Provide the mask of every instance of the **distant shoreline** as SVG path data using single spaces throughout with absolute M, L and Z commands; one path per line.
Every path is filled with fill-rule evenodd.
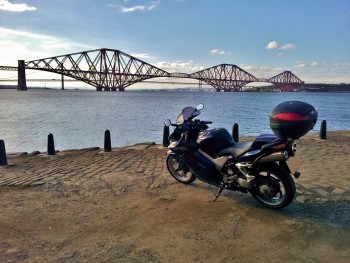
M 349 93 L 350 91 L 350 84 L 346 84 L 346 86 L 343 91 L 343 89 L 338 88 L 334 90 L 329 88 L 321 89 L 323 88 L 317 89 L 317 88 L 305 90 L 297 91 L 288 91 L 291 92 L 304 92 L 337 93 Z M 152 88 L 146 89 L 139 88 L 141 89 L 136 89 L 130 88 L 132 89 L 127 89 L 124 91 L 150 91 L 148 92 L 157 91 L 192 91 L 196 92 L 199 90 L 192 88 L 188 88 L 156 89 Z M 265 92 L 278 93 L 278 92 L 267 89 L 266 90 L 259 88 L 261 89 L 252 89 L 241 91 L 238 92 L 243 92 L 247 93 L 252 92 Z M 61 88 L 36 87 L 28 87 L 28 90 L 62 90 Z M 14 86 L 6 85 L 0 85 L 0 90 L 17 90 L 17 86 L 13 85 Z M 93 89 L 89 89 L 81 88 L 83 89 L 75 88 L 66 88 L 64 90 L 73 90 L 92 91 L 96 91 Z M 204 91 L 211 92 L 217 92 L 214 90 L 208 89 Z

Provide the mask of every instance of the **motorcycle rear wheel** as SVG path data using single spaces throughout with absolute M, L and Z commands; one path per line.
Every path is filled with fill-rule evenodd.
M 178 157 L 177 157 L 173 155 L 168 155 L 166 162 L 168 170 L 172 177 L 173 177 L 178 181 L 184 184 L 189 184 L 193 182 L 196 178 L 190 171 L 186 164 Z
M 283 168 L 276 164 L 271 164 L 257 168 L 255 178 L 253 184 L 254 186 L 252 190 L 250 190 L 251 195 L 261 204 L 266 207 L 274 209 L 278 209 L 283 208 L 287 206 L 294 200 L 295 196 L 296 189 L 294 181 L 290 174 Z

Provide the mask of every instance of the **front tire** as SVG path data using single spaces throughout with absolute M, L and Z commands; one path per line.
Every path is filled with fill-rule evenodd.
M 196 178 L 190 171 L 186 164 L 181 160 L 181 158 L 175 155 L 168 155 L 166 162 L 168 170 L 172 177 L 173 177 L 178 181 L 184 184 L 189 184 L 193 182 Z
M 253 182 L 253 188 L 250 192 L 253 197 L 262 205 L 274 209 L 279 209 L 287 206 L 294 200 L 295 196 L 296 189 L 294 181 L 290 174 L 283 168 L 276 164 L 270 164 L 265 166 L 259 167 L 256 170 L 255 178 Z

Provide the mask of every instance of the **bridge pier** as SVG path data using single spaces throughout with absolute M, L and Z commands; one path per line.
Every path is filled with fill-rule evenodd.
M 18 83 L 17 90 L 20 91 L 27 91 L 26 81 L 25 66 L 25 61 L 23 60 L 18 60 Z
M 61 66 L 61 89 L 64 90 L 64 68 L 62 63 Z
M 110 88 L 108 87 L 98 86 L 97 88 L 96 86 L 96 91 L 104 91 L 102 90 L 107 91 L 118 91 L 116 90 L 123 92 L 125 91 L 125 88 L 123 87 L 114 87 Z

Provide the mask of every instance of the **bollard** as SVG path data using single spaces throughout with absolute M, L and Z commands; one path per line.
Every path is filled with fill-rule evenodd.
M 56 152 L 55 151 L 54 139 L 53 134 L 50 133 L 48 136 L 48 140 L 47 155 L 55 155 Z
M 234 140 L 234 142 L 239 142 L 239 128 L 237 123 L 235 123 L 232 128 L 232 136 Z
M 108 130 L 105 131 L 104 144 L 104 151 L 106 152 L 110 152 L 112 151 L 111 146 L 111 142 L 110 131 Z
M 169 126 L 164 126 L 163 133 L 163 146 L 165 147 L 169 146 L 170 143 L 169 138 Z
M 326 140 L 326 136 L 327 138 L 326 134 L 327 126 L 326 120 L 324 120 L 321 122 L 320 131 L 319 138 L 323 140 Z
M 5 144 L 3 140 L 0 140 L 0 166 L 3 166 L 8 165 L 7 160 L 6 153 Z

